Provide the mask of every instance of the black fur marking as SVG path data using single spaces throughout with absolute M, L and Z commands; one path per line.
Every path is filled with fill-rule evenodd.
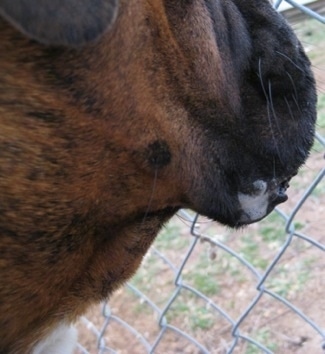
M 168 145 L 165 141 L 161 141 L 157 140 L 149 145 L 146 152 L 147 154 L 147 159 L 150 165 L 151 166 L 155 168 L 161 168 L 169 164 L 172 156 Z
M 95 115 L 95 116 L 99 115 L 102 111 L 101 106 L 98 102 L 98 100 L 96 96 L 89 90 L 85 87 L 84 88 L 80 87 L 81 88 L 77 88 L 71 89 L 72 95 L 74 99 L 77 103 L 81 104 L 84 109 L 85 112 L 91 115 Z
M 37 181 L 42 175 L 43 177 L 43 171 L 39 168 L 34 168 L 36 167 L 32 168 L 28 173 L 27 176 L 26 176 L 28 180 L 33 181 Z
M 34 118 L 36 118 L 48 123 L 59 123 L 63 122 L 64 118 L 63 117 L 59 112 L 45 111 L 29 111 L 31 112 L 27 112 L 27 116 Z

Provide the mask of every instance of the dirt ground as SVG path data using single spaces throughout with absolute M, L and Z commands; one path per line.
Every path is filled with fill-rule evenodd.
M 325 261 L 324 252 L 305 241 L 295 238 L 265 282 L 266 287 L 283 296 L 324 330 L 325 326 Z M 258 293 L 256 289 L 257 281 L 251 273 L 235 260 L 218 248 L 214 249 L 207 243 L 199 243 L 182 273 L 185 281 L 197 288 L 202 281 L 202 288 L 209 298 L 224 310 L 236 321 Z M 247 334 L 265 345 L 274 353 L 323 354 L 321 336 L 307 323 L 287 307 L 271 296 L 265 294 L 239 327 L 241 333 Z M 213 354 L 226 353 L 226 348 L 233 339 L 231 335 L 231 324 L 199 298 L 182 290 L 173 306 L 166 314 L 168 323 L 181 329 L 193 337 Z M 261 225 L 252 225 L 243 231 L 235 232 L 203 219 L 200 231 L 223 242 L 232 249 L 246 257 L 263 273 L 285 241 L 285 234 L 280 227 L 278 233 L 280 239 L 273 238 L 271 229 L 267 234 L 267 221 Z M 107 347 L 114 348 L 103 352 L 124 354 L 129 353 L 139 354 L 148 352 L 137 335 L 130 334 L 126 327 L 111 319 L 107 328 L 101 305 L 93 308 L 86 316 L 90 322 L 82 322 L 78 323 L 80 343 L 87 351 L 78 350 L 77 353 L 98 353 L 97 340 L 100 335 L 105 339 Z M 159 333 L 158 314 L 126 287 L 116 292 L 109 301 L 112 314 L 128 322 L 152 345 Z M 153 254 L 144 260 L 143 268 L 133 282 L 142 291 L 160 308 L 164 307 L 176 289 L 173 283 L 175 274 L 167 264 Z M 294 218 L 299 231 L 324 245 L 325 241 L 325 180 L 309 198 Z M 290 199 L 281 209 L 288 213 L 294 207 L 318 172 L 324 167 L 324 151 L 320 148 L 312 154 L 296 183 L 290 189 Z M 179 217 L 174 221 L 178 236 L 167 241 L 157 241 L 166 257 L 178 268 L 192 238 L 187 224 Z M 199 349 L 180 335 L 167 329 L 155 351 L 156 354 L 171 353 L 200 353 Z M 319 92 L 325 94 L 325 37 L 323 44 L 316 48 L 318 54 L 313 61 Z M 262 351 L 244 341 L 240 341 L 233 353 L 244 354 L 262 353 Z M 202 274 L 208 276 L 208 281 L 203 281 Z M 170 248 L 165 248 L 166 243 L 170 243 Z M 261 237 L 270 239 L 261 241 Z

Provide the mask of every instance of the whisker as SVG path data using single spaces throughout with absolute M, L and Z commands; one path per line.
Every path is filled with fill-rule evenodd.
M 185 225 L 187 226 L 192 224 L 192 222 L 183 216 L 178 213 L 176 213 L 176 217 Z
M 268 99 L 267 101 L 267 115 L 270 128 L 272 137 L 274 144 L 275 148 L 277 152 L 278 157 L 281 163 L 283 162 L 281 158 L 281 156 L 279 148 L 277 142 L 275 138 L 275 135 L 272 123 L 270 108 L 270 104 Z
M 286 73 L 290 80 L 293 88 L 294 90 L 294 94 L 296 98 L 297 101 L 298 94 L 296 88 L 296 86 L 293 79 L 291 75 L 286 71 Z
M 292 59 L 286 55 L 278 51 L 274 51 L 278 54 L 284 57 L 293 65 L 300 71 L 303 73 L 306 72 L 301 68 L 295 63 L 294 63 Z
M 294 119 L 296 118 L 294 116 L 292 110 L 288 101 L 286 97 L 284 97 L 284 99 L 287 105 L 289 112 L 291 118 Z
M 276 179 L 276 168 L 275 159 L 273 156 L 273 179 Z
M 264 84 L 262 76 L 261 63 L 261 59 L 260 57 L 258 65 L 259 73 L 259 77 L 261 84 L 262 89 L 265 97 L 268 103 L 268 97 Z
M 280 127 L 278 118 L 274 108 L 272 96 L 272 88 L 271 81 L 269 81 L 269 95 L 271 108 L 274 119 L 278 132 L 281 137 L 282 140 L 284 140 L 281 128 Z M 283 163 L 282 158 L 281 160 L 281 155 L 277 145 L 276 143 L 276 148 L 278 155 L 279 158 L 282 163 Z
M 325 71 L 325 67 L 317 65 L 314 63 L 312 63 L 311 66 L 312 68 L 320 71 L 323 72 Z
M 293 100 L 295 103 L 300 113 L 302 114 L 299 103 L 298 102 L 295 96 L 296 95 L 292 95 Z
M 261 59 L 260 57 L 258 65 L 259 75 L 260 80 L 262 89 L 266 99 L 267 107 L 267 115 L 270 129 L 272 137 L 279 160 L 282 162 L 281 155 L 279 150 L 278 145 L 276 141 L 273 127 L 272 122 L 270 110 L 270 96 L 267 92 L 265 88 L 264 83 L 262 78 Z M 271 100 L 272 105 L 272 109 L 273 111 L 273 107 L 272 98 Z
M 272 88 L 271 81 L 269 81 L 268 84 L 269 100 L 271 109 L 274 119 L 275 123 L 279 133 L 281 136 L 282 138 L 282 133 L 280 128 L 277 116 L 274 108 L 272 96 Z
M 156 189 L 157 178 L 158 174 L 158 168 L 156 168 L 155 171 L 153 184 L 152 189 L 152 191 L 149 199 L 147 208 L 142 221 L 142 223 L 143 225 L 150 211 L 151 206 L 153 199 L 154 193 Z
M 322 48 L 318 45 L 319 44 L 313 43 L 311 42 L 306 40 L 300 39 L 299 40 L 302 45 L 303 45 L 304 49 L 306 52 L 318 49 Z
M 193 222 L 194 221 L 189 220 L 182 216 L 178 213 L 177 212 L 176 216 L 183 224 L 187 226 L 191 226 Z M 212 221 L 208 219 L 206 220 L 201 220 L 196 223 L 200 225 L 210 224 Z

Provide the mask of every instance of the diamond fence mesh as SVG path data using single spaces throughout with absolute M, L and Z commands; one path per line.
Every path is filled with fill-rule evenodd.
M 105 304 L 92 310 L 78 323 L 80 340 L 78 353 L 295 353 L 325 353 L 325 189 L 324 181 L 325 125 L 325 74 L 323 65 L 325 56 L 324 1 L 313 2 L 306 7 L 295 1 L 280 1 L 274 1 L 274 6 L 283 10 L 285 15 L 306 13 L 305 17 L 296 24 L 297 31 L 313 62 L 319 91 L 319 121 L 315 144 L 310 158 L 290 189 L 289 201 L 263 221 L 238 232 L 226 229 L 189 211 L 182 210 L 166 227 L 145 258 L 142 267 L 131 281 Z M 287 10 L 288 3 L 292 8 Z

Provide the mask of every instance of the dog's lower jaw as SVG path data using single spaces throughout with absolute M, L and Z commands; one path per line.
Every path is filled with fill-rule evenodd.
M 72 354 L 77 344 L 77 330 L 73 327 L 65 323 L 61 323 L 54 329 L 44 338 L 32 349 L 31 354 Z

